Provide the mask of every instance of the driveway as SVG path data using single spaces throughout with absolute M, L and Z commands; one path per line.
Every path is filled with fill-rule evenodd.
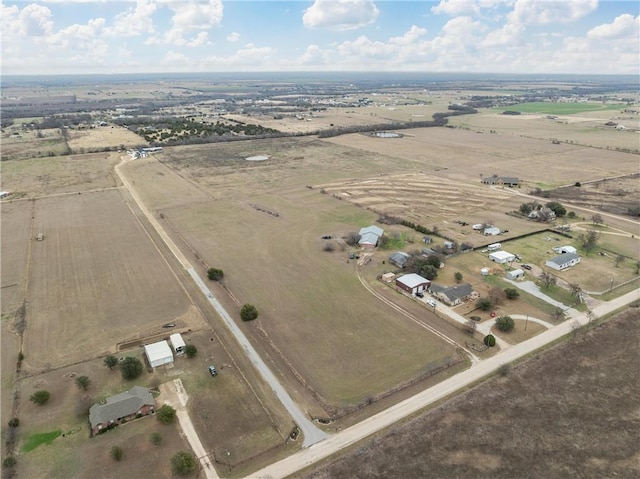
M 534 282 L 530 281 L 519 282 L 511 280 L 505 278 L 505 281 L 526 292 L 541 299 L 546 302 L 563 310 L 568 318 L 578 317 L 581 313 L 573 308 L 553 299 L 541 292 L 539 287 Z

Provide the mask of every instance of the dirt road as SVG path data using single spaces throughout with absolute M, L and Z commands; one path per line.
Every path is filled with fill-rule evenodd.
M 496 371 L 501 365 L 510 363 L 572 332 L 576 321 L 581 325 L 587 324 L 588 318 L 583 314 L 560 324 L 524 342 L 514 345 L 491 358 L 475 364 L 470 368 L 353 426 L 338 433 L 323 441 L 256 472 L 252 477 L 267 479 L 284 478 L 353 444 L 384 428 L 385 428 L 439 400 L 444 398 Z M 611 301 L 600 305 L 594 310 L 594 314 L 598 317 L 617 310 L 635 301 L 640 301 L 640 288 Z

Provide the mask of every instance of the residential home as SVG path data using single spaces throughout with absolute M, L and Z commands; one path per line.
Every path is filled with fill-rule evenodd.
M 411 257 L 412 256 L 407 253 L 403 252 L 397 252 L 389 256 L 389 261 L 400 268 L 404 268 L 406 264 Z
M 571 267 L 579 263 L 581 259 L 578 254 L 574 253 L 567 252 L 546 261 L 546 266 L 556 270 L 561 271 Z
M 109 397 L 101 403 L 95 404 L 89 409 L 89 420 L 91 427 L 92 434 L 97 434 L 128 420 L 155 413 L 155 401 L 149 389 L 138 386 L 135 386 L 128 391 Z
M 359 233 L 360 237 L 359 244 L 360 246 L 369 248 L 373 248 L 378 245 L 379 238 L 383 235 L 384 231 L 383 229 L 373 225 L 367 227 L 361 228 Z
M 448 287 L 432 283 L 429 288 L 430 292 L 439 299 L 451 306 L 454 306 L 460 304 L 467 299 L 471 298 L 474 294 L 473 288 L 469 282 Z

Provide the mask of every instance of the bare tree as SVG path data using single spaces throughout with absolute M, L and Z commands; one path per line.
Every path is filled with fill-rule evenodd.
M 624 262 L 625 258 L 625 256 L 621 254 L 618 254 L 615 260 L 615 266 L 617 267 L 621 266 L 619 265 Z
M 488 294 L 493 304 L 497 306 L 498 305 L 503 304 L 506 298 L 506 294 L 503 289 L 496 287 L 495 287 L 490 290 Z
M 581 286 L 577 283 L 572 283 L 569 285 L 571 294 L 573 296 L 579 297 L 582 292 L 582 290 Z
M 591 216 L 591 220 L 594 225 L 604 224 L 604 222 L 602 216 L 599 214 L 597 213 Z
M 557 307 L 552 311 L 551 315 L 552 319 L 556 321 L 560 321 L 560 320 L 564 319 L 565 315 L 564 311 L 561 308 Z
M 592 250 L 595 248 L 600 238 L 601 234 L 600 232 L 593 229 L 589 229 L 586 233 L 581 233 L 578 238 L 582 246 L 588 254 Z

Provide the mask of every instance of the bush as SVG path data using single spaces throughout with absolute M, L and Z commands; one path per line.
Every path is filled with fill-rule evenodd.
M 463 277 L 462 273 L 460 272 L 456 272 L 454 275 L 454 276 L 456 283 L 460 283 L 462 281 Z
M 75 382 L 78 388 L 84 391 L 86 391 L 90 385 L 91 381 L 89 377 L 83 375 L 76 378 Z
M 143 366 L 140 360 L 136 358 L 132 357 L 126 357 L 120 364 L 120 369 L 123 380 L 132 380 L 140 376 L 143 370 Z
M 184 476 L 188 475 L 196 469 L 196 461 L 192 453 L 185 451 L 179 451 L 172 457 L 171 462 L 172 468 L 172 472 L 177 475 Z
M 488 297 L 484 297 L 479 299 L 478 298 L 477 304 L 478 308 L 479 308 L 483 311 L 488 311 L 492 309 L 493 307 L 493 301 Z
M 514 328 L 515 324 L 513 319 L 509 316 L 501 316 L 497 318 L 495 322 L 497 327 L 500 331 L 507 332 L 511 331 Z
M 155 433 L 151 433 L 150 437 L 150 441 L 152 445 L 156 446 L 160 446 L 163 440 L 161 434 L 157 432 L 153 432 Z
M 490 334 L 486 336 L 485 337 L 483 341 L 486 346 L 490 347 L 494 347 L 496 343 L 495 337 L 492 335 Z
M 3 467 L 6 468 L 10 468 L 16 465 L 17 464 L 17 460 L 12 456 L 7 456 L 3 461 Z
M 197 348 L 196 346 L 192 344 L 188 344 L 185 348 L 185 353 L 188 358 L 192 358 L 196 356 L 197 352 Z
M 108 367 L 109 369 L 113 369 L 117 366 L 118 362 L 118 360 L 115 356 L 111 355 L 105 357 L 103 361 L 104 365 Z
M 569 213 L 568 211 L 567 217 L 571 219 L 574 219 L 576 217 L 576 213 L 574 211 L 570 211 Z
M 246 304 L 242 306 L 240 314 L 242 320 L 245 321 L 250 321 L 256 319 L 258 316 L 258 312 L 254 305 L 248 304 Z
M 123 457 L 123 449 L 117 445 L 113 445 L 110 450 L 110 457 L 116 461 L 120 461 Z
M 519 291 L 515 288 L 505 288 L 504 290 L 505 296 L 506 294 L 507 299 L 511 300 L 516 299 L 519 297 Z
M 498 369 L 498 373 L 502 376 L 506 376 L 509 374 L 510 370 L 511 369 L 510 364 L 506 363 L 504 364 L 502 364 Z
M 222 280 L 224 276 L 224 272 L 222 270 L 214 268 L 209 268 L 207 271 L 207 278 L 213 281 L 218 281 Z
M 44 405 L 50 398 L 50 392 L 49 392 L 45 390 L 38 390 L 30 396 L 30 400 L 36 404 L 40 405 Z
M 19 426 L 20 420 L 19 422 L 19 418 L 15 417 L 8 421 L 9 428 L 10 427 L 14 428 Z
M 171 406 L 167 404 L 162 405 L 156 412 L 156 416 L 159 421 L 164 424 L 169 424 L 173 422 L 176 416 L 176 410 Z

